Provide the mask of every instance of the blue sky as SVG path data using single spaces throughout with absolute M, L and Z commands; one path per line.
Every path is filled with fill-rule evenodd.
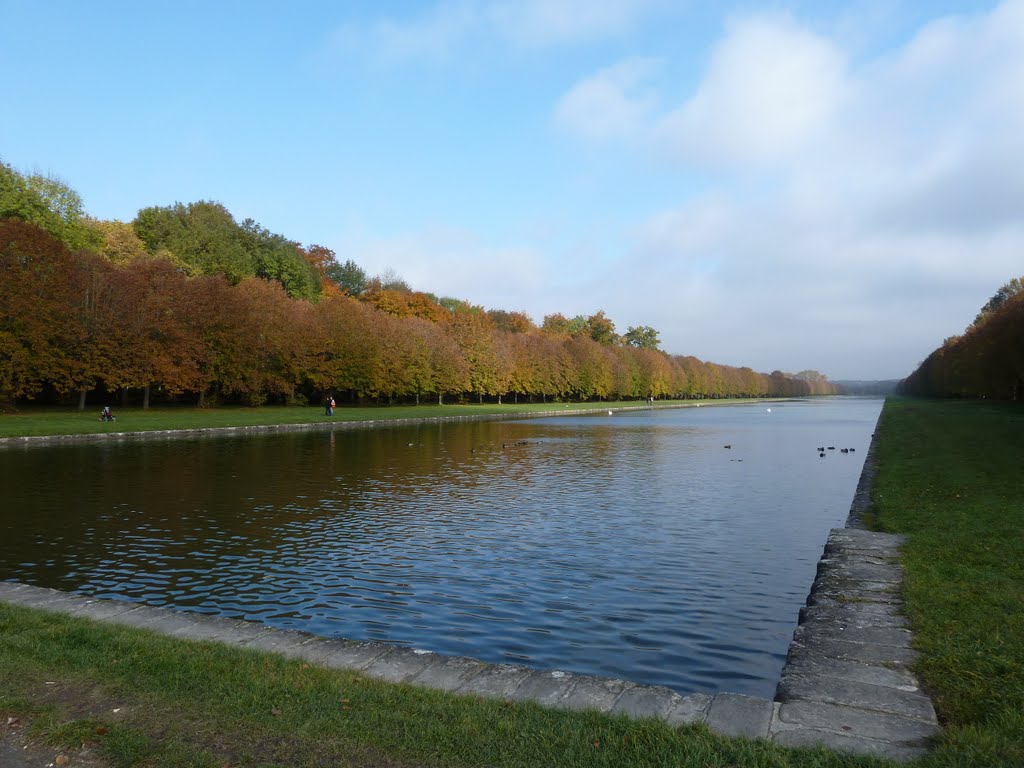
M 680 0 L 464 0 L 394 3 L 275 2 L 81 3 L 0 0 L 0 70 L 3 74 L 0 159 L 22 171 L 56 174 L 79 192 L 92 216 L 131 220 L 140 207 L 206 199 L 305 244 L 323 244 L 375 274 L 391 268 L 418 289 L 532 315 L 608 313 L 621 331 L 634 324 L 658 328 L 666 351 L 764 371 L 818 369 L 833 378 L 902 378 L 947 336 L 960 333 L 999 286 L 1024 270 L 1024 2 L 703 2 Z

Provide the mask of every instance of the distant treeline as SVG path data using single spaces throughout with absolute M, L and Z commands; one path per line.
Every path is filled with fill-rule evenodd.
M 621 336 L 603 312 L 570 318 L 553 313 L 538 327 L 525 313 L 483 309 L 460 300 L 416 292 L 394 274 L 370 279 L 351 260 L 339 265 L 332 251 L 317 245 L 306 248 L 249 220 L 239 225 L 219 203 L 200 203 L 143 209 L 132 223 L 93 220 L 83 215 L 78 195 L 57 180 L 20 174 L 0 162 L 0 404 L 40 397 L 53 401 L 76 398 L 82 408 L 90 391 L 106 401 L 116 393 L 137 393 L 147 407 L 152 397 L 210 402 L 319 402 L 329 393 L 342 400 L 551 399 L 707 398 L 833 394 L 839 389 L 818 372 L 768 374 L 662 353 L 656 329 L 632 326 Z
M 901 383 L 901 392 L 915 396 L 961 397 L 1024 400 L 1024 278 L 1015 278 L 1000 288 L 962 335 L 946 339 L 942 346 L 931 353 L 910 376 Z
M 837 380 L 832 383 L 840 389 L 843 394 L 865 396 L 886 396 L 897 392 L 900 384 L 900 380 Z

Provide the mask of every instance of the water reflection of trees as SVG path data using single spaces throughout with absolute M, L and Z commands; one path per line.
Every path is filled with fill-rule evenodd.
M 489 517 L 516 516 L 518 493 L 570 463 L 585 463 L 595 472 L 607 472 L 615 442 L 596 434 L 586 450 L 538 450 L 545 440 L 536 421 L 420 425 L 407 427 L 229 438 L 214 438 L 68 446 L 6 454 L 0 465 L 0 480 L 14 491 L 0 511 L 0 577 L 21 578 L 64 588 L 76 588 L 103 572 L 107 587 L 138 582 L 133 574 L 163 570 L 167 589 L 185 592 L 198 581 L 232 580 L 231 568 L 262 579 L 281 562 L 343 555 L 347 538 L 363 543 L 376 539 L 399 562 L 417 534 L 415 526 L 470 526 L 480 523 L 473 504 L 487 503 Z M 553 430 L 555 444 L 575 438 Z M 145 585 L 126 589 L 146 593 Z M 151 572 L 142 582 L 158 578 Z

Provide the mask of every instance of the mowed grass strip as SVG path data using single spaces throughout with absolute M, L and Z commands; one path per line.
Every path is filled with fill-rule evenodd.
M 877 528 L 910 536 L 904 552 L 906 610 L 912 622 L 917 648 L 923 653 L 916 669 L 933 699 L 946 734 L 940 753 L 948 765 L 1024 765 L 1024 470 L 1024 406 L 983 401 L 934 401 L 890 399 L 881 413 L 876 451 L 879 466 L 872 493 Z
M 607 715 L 547 710 L 535 705 L 499 702 L 377 681 L 358 675 L 216 644 L 179 641 L 147 632 L 0 604 L 0 714 L 30 718 L 36 735 L 71 749 L 89 741 L 114 767 L 151 766 L 209 768 L 224 766 L 500 766 L 504 767 L 549 766 L 653 766 L 844 768 L 890 765 L 872 758 L 843 757 L 825 750 L 788 750 L 763 742 L 732 740 L 712 734 L 703 726 L 674 728 L 657 721 L 637 721 Z
M 86 410 L 41 406 L 26 406 L 16 412 L 0 414 L 0 437 L 97 434 L 127 432 L 302 424 L 476 416 L 508 415 L 587 410 L 597 412 L 626 407 L 645 407 L 645 401 L 629 401 L 570 403 L 544 403 L 449 405 L 339 406 L 332 417 L 326 417 L 323 406 L 267 406 L 255 408 L 236 406 L 197 408 L 186 406 L 162 406 L 149 409 L 112 407 L 116 422 L 104 423 L 99 420 L 100 407 L 91 407 Z M 702 405 L 719 405 L 756 402 L 748 399 L 699 400 Z M 699 401 L 674 401 L 660 400 L 658 406 L 695 404 Z

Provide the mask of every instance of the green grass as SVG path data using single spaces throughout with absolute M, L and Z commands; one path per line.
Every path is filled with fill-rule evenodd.
M 949 758 L 944 764 L 961 765 L 964 756 L 972 756 L 971 765 L 1024 765 L 1024 471 L 1024 408 L 1018 405 L 973 401 L 928 401 L 892 399 L 886 403 L 880 423 L 876 450 L 879 467 L 872 494 L 877 528 L 910 536 L 904 551 L 906 610 L 913 624 L 915 645 L 922 653 L 917 669 L 947 730 L 939 757 Z
M 532 704 L 504 703 L 371 680 L 354 673 L 330 670 L 265 654 L 206 643 L 180 641 L 137 630 L 0 604 L 0 715 L 15 714 L 31 718 L 35 735 L 68 749 L 92 741 L 113 766 L 363 766 L 576 766 L 583 768 L 606 766 L 773 766 L 799 768 L 846 768 L 888 765 L 875 759 L 842 757 L 821 749 L 792 751 L 761 742 L 725 739 L 698 725 L 676 729 L 657 721 L 638 721 L 598 714 L 551 711 Z
M 322 406 L 292 407 L 272 406 L 253 408 L 230 406 L 203 409 L 183 406 L 156 407 L 144 410 L 140 408 L 112 408 L 117 420 L 112 423 L 99 422 L 99 409 L 94 407 L 81 412 L 74 409 L 36 406 L 24 408 L 15 413 L 0 414 L 0 437 L 95 434 L 140 431 L 196 429 L 240 426 L 277 425 L 394 419 L 415 419 L 459 416 L 508 415 L 576 410 L 603 410 L 627 407 L 643 407 L 645 402 L 636 400 L 615 402 L 455 405 L 407 405 L 364 407 L 338 407 L 333 417 L 326 417 Z M 751 400 L 699 401 L 704 405 L 752 402 Z M 658 401 L 658 406 L 694 404 L 698 401 Z

